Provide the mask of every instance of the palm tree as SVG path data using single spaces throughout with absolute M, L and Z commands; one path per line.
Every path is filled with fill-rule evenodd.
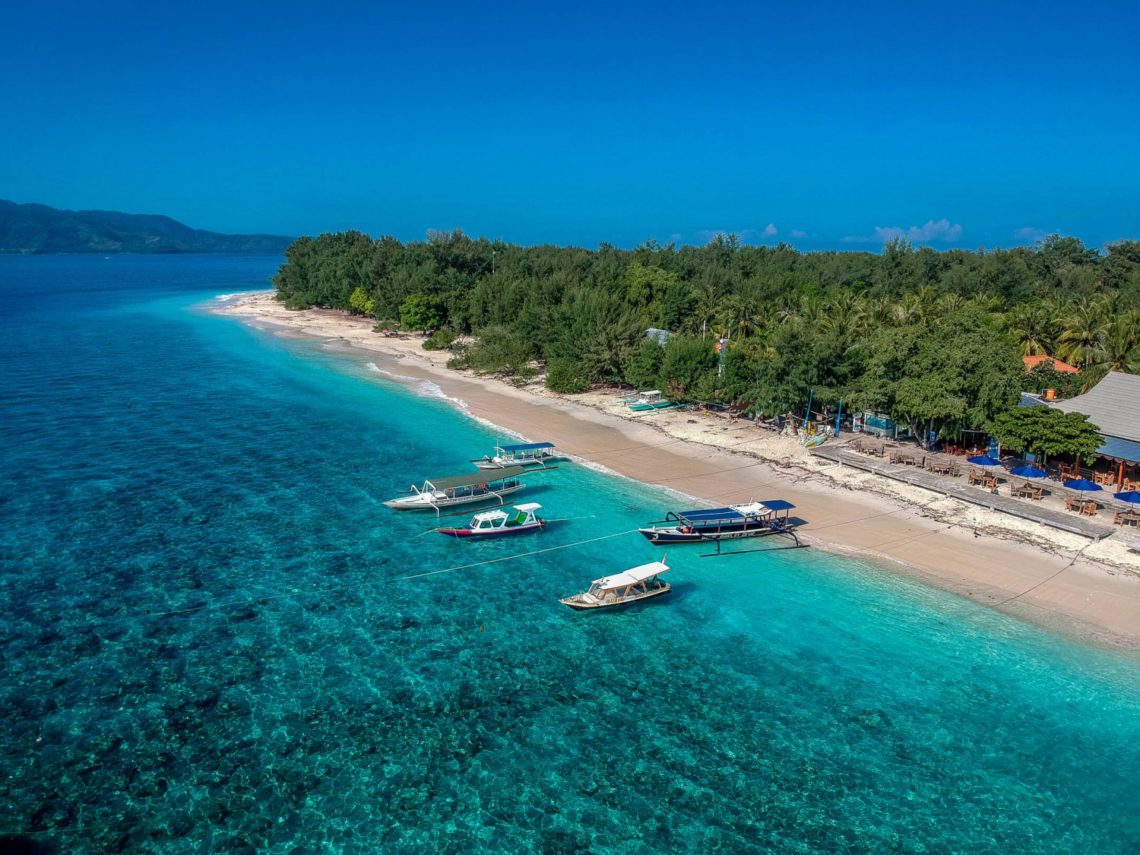
M 690 331 L 695 334 L 703 334 L 709 325 L 717 319 L 719 301 L 714 287 L 709 281 L 700 281 L 693 289 L 694 300 L 693 309 L 688 320 Z
M 848 341 L 865 327 L 865 321 L 862 303 L 858 297 L 850 292 L 842 292 L 828 307 L 821 323 L 821 329 L 843 341 Z
M 1050 354 L 1056 339 L 1057 323 L 1046 307 L 1040 304 L 1023 304 L 1015 307 L 1006 317 L 1008 328 L 1018 345 L 1021 355 Z
M 1084 297 L 1073 305 L 1070 311 L 1062 320 L 1063 329 L 1058 338 L 1057 356 L 1070 363 L 1076 365 L 1088 366 L 1098 346 L 1098 332 L 1103 325 L 1101 304 L 1092 298 Z
M 1083 373 L 1082 391 L 1086 391 L 1094 386 L 1110 371 L 1118 371 L 1130 373 L 1140 373 L 1140 310 L 1131 309 L 1117 316 L 1098 330 L 1096 346 L 1091 353 L 1088 366 Z

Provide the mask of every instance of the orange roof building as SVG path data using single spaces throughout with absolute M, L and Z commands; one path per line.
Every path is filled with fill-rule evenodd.
M 1058 359 L 1045 355 L 1027 355 L 1022 357 L 1026 372 L 1031 371 L 1043 362 L 1052 362 L 1055 370 L 1060 373 L 1075 374 L 1079 374 L 1081 370 Z

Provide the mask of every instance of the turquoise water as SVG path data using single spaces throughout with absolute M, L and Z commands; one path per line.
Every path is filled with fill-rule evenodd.
M 693 549 L 672 549 L 672 600 L 617 614 L 577 614 L 556 603 L 598 575 L 661 555 L 634 534 L 407 581 L 407 576 L 623 532 L 657 517 L 673 501 L 656 492 L 571 465 L 530 479 L 530 493 L 558 523 L 540 536 L 465 544 L 429 532 L 431 518 L 391 512 L 380 503 L 419 476 L 460 472 L 495 443 L 496 433 L 376 376 L 365 360 L 331 353 L 319 343 L 283 340 L 193 309 L 216 294 L 261 286 L 276 266 L 273 258 L 119 257 L 0 258 L 0 583 L 4 606 L 0 624 L 0 834 L 23 836 L 59 852 L 611 852 L 715 851 L 1136 852 L 1140 844 L 1140 667 L 1133 661 L 1079 646 L 850 560 L 811 550 L 701 560 Z

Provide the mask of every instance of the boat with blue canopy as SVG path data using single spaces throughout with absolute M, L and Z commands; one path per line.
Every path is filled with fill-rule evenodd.
M 777 534 L 789 535 L 799 543 L 794 531 L 796 524 L 790 519 L 790 511 L 796 506 L 784 500 L 766 500 L 718 508 L 708 508 L 668 513 L 665 519 L 648 527 L 640 528 L 639 532 L 652 543 L 659 545 L 755 537 Z
M 512 466 L 545 466 L 549 463 L 559 459 L 554 443 L 548 442 L 528 443 L 495 446 L 494 453 L 472 461 L 481 470 L 499 469 Z

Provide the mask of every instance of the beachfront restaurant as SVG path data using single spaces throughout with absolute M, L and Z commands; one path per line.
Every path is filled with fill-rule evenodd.
M 1104 443 L 1097 449 L 1098 459 L 1093 472 L 1094 480 L 1105 486 L 1111 486 L 1117 491 L 1140 489 L 1140 376 L 1112 371 L 1087 393 L 1062 401 L 1040 401 L 1046 405 L 1068 412 L 1076 412 L 1086 415 L 1091 423 L 1096 425 Z

